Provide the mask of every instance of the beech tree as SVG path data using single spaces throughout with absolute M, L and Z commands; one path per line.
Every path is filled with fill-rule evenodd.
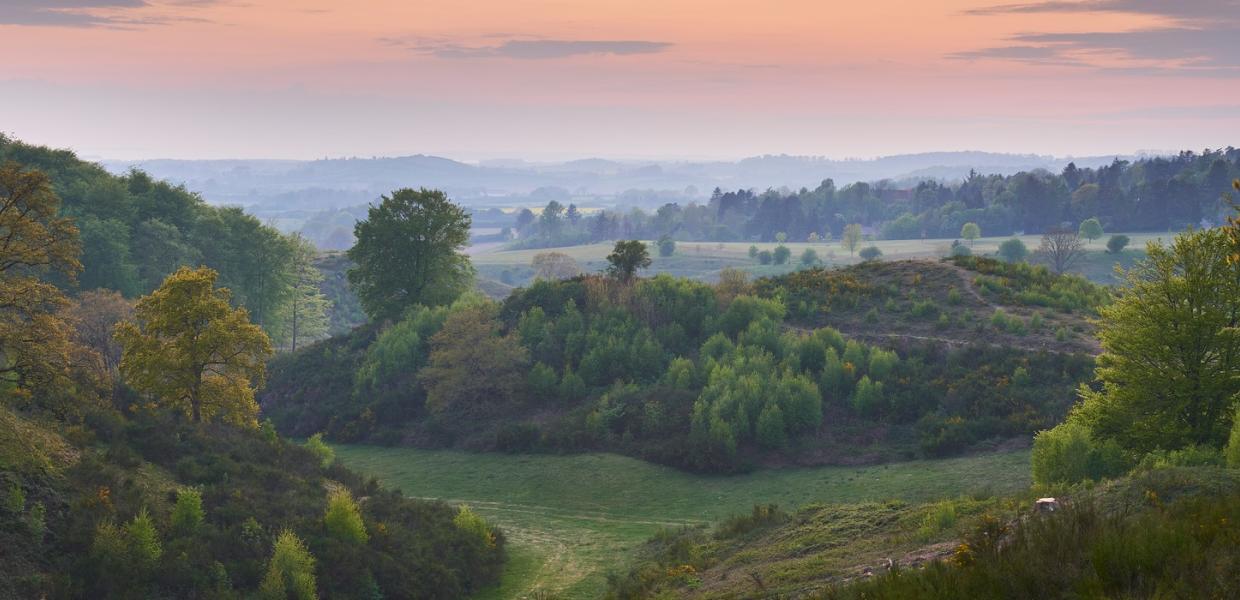
M 118 324 L 116 335 L 122 346 L 120 370 L 125 381 L 137 391 L 150 397 L 153 405 L 184 411 L 197 423 L 217 418 L 237 424 L 256 426 L 258 407 L 253 396 L 265 377 L 265 361 L 272 353 L 270 340 L 260 327 L 251 323 L 246 309 L 230 307 L 230 290 L 215 287 L 217 272 L 206 267 L 194 269 L 183 267 L 167 278 L 159 288 L 138 302 L 133 321 Z
M 375 320 L 396 319 L 410 306 L 417 304 L 432 306 L 449 304 L 471 285 L 474 272 L 468 258 L 461 252 L 468 242 L 471 217 L 466 210 L 450 201 L 444 192 L 436 190 L 403 188 L 383 197 L 380 203 L 370 207 L 367 218 L 355 224 L 356 243 L 348 252 L 348 257 L 358 265 L 348 272 L 348 279 L 368 315 Z

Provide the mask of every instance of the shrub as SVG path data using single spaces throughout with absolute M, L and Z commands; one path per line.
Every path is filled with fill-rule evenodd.
M 882 382 L 873 382 L 868 375 L 863 375 L 857 384 L 853 399 L 853 406 L 858 413 L 869 416 L 876 414 L 883 406 L 884 399 L 883 386 Z
M 202 505 L 201 492 L 195 488 L 183 488 L 178 491 L 176 503 L 171 515 L 171 526 L 174 531 L 183 535 L 192 535 L 203 522 L 205 515 Z
M 1029 321 L 1029 327 L 1031 330 L 1038 331 L 1042 329 L 1044 323 L 1043 318 L 1041 312 L 1035 312 L 1032 316 Z
M 771 251 L 767 250 L 763 250 L 757 253 L 756 257 L 760 264 L 764 265 L 768 265 L 772 263 L 774 259 Z
M 1055 339 L 1060 342 L 1065 342 L 1070 339 L 1071 335 L 1068 329 L 1064 327 L 1061 327 L 1056 330 L 1055 335 Z
M 936 304 L 931 300 L 915 301 L 911 308 L 911 313 L 913 317 L 930 320 L 936 318 L 940 312 Z
M 328 506 L 324 515 L 324 524 L 329 534 L 339 540 L 353 544 L 365 544 L 369 538 L 360 512 L 351 494 L 345 489 L 341 488 L 332 492 L 329 498 Z
M 1069 420 L 1049 430 L 1042 431 L 1035 435 L 1032 456 L 1032 477 L 1037 485 L 1069 484 L 1119 475 L 1126 471 L 1127 462 L 1119 446 L 1112 441 L 1100 442 L 1094 440 L 1089 430 L 1085 425 Z
M 1147 453 L 1138 464 L 1138 468 L 1147 470 L 1174 467 L 1220 466 L 1224 464 L 1224 458 L 1219 449 L 1208 446 L 1193 445 L 1181 449 L 1168 451 L 1160 450 Z
M 125 531 L 129 549 L 129 554 L 141 567 L 153 567 L 163 553 L 158 532 L 150 515 L 146 508 L 142 508 L 126 526 Z
M 866 323 L 874 324 L 878 323 L 880 319 L 878 312 L 876 308 L 872 308 L 865 314 L 864 319 Z
M 1227 466 L 1234 468 L 1240 468 L 1240 407 L 1239 405 L 1233 418 L 1233 422 L 1229 437 L 1229 441 L 1224 451 L 1224 456 Z
M 259 589 L 259 596 L 265 600 L 286 600 L 291 597 L 297 600 L 317 600 L 318 596 L 314 571 L 315 560 L 298 537 L 290 530 L 284 530 L 276 540 L 267 572 Z
M 859 251 L 859 255 L 863 260 L 868 261 L 875 260 L 882 256 L 882 251 L 876 246 L 871 245 Z
M 675 241 L 669 237 L 665 236 L 658 240 L 658 249 L 660 257 L 670 257 L 675 253 L 676 245 Z
M 748 256 L 751 258 L 756 258 L 759 253 L 759 249 L 755 245 L 751 245 L 748 250 Z
M 489 524 L 480 516 L 475 513 L 466 505 L 462 505 L 453 520 L 454 525 L 459 529 L 473 535 L 484 544 L 487 548 L 494 548 L 496 544 L 496 538 Z
M 791 252 L 787 247 L 781 244 L 774 249 L 773 256 L 774 264 L 781 265 L 786 264 L 790 258 Z
M 783 413 L 777 402 L 767 402 L 758 417 L 756 431 L 757 442 L 768 448 L 778 448 L 783 447 L 787 440 L 786 429 Z
M 304 447 L 318 457 L 323 468 L 326 468 L 335 462 L 335 451 L 322 440 L 322 433 L 316 433 L 305 442 Z
M 949 288 L 947 296 L 947 302 L 951 305 L 959 305 L 962 300 L 961 294 L 957 288 L 953 286 L 954 287 Z
M 820 261 L 817 252 L 812 248 L 806 248 L 800 257 L 800 263 L 804 266 L 812 266 L 818 264 Z
M 1128 236 L 1121 234 L 1117 234 L 1110 237 L 1106 245 L 1108 253 L 1115 254 L 1122 252 L 1130 242 L 1130 238 Z
M 1012 238 L 1001 243 L 998 249 L 998 254 L 1001 258 L 1010 263 L 1014 263 L 1022 261 L 1027 257 L 1029 252 L 1027 247 L 1019 238 Z
M 954 241 L 950 251 L 950 257 L 971 257 L 973 254 L 971 248 Z

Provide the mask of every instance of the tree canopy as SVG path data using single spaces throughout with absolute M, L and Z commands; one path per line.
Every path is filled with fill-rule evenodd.
M 471 217 L 465 209 L 451 202 L 443 192 L 436 190 L 403 188 L 383 197 L 379 204 L 369 207 L 367 218 L 355 224 L 356 243 L 347 253 L 357 266 L 348 272 L 348 278 L 368 315 L 375 320 L 396 319 L 409 307 L 418 304 L 433 306 L 450 303 L 470 286 L 474 271 L 468 259 L 461 251 L 468 242 Z
M 217 272 L 205 267 L 194 269 L 183 267 L 167 278 L 161 287 L 138 301 L 133 321 L 118 324 L 116 335 L 123 348 L 120 369 L 125 381 L 138 392 L 148 395 L 154 405 L 184 411 L 195 423 L 217 419 L 241 425 L 255 425 L 258 408 L 254 398 L 256 386 L 261 386 L 266 373 L 265 361 L 272 353 L 270 340 L 260 327 L 251 323 L 247 309 L 230 307 L 230 290 L 215 287 Z
M 649 267 L 652 262 L 646 244 L 638 240 L 617 241 L 612 252 L 606 257 L 609 264 L 607 269 L 608 273 L 620 280 L 627 282 L 631 280 L 638 270 Z

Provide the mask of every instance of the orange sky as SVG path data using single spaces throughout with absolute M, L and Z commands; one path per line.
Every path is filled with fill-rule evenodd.
M 192 0 L 2 0 L 0 9 L 0 91 L 0 129 L 30 141 L 76 148 L 85 155 L 115 158 L 186 157 L 306 157 L 432 153 L 467 159 L 490 157 L 736 157 L 766 153 L 814 154 L 838 157 L 965 149 L 1081 155 L 1224 146 L 1240 131 L 1236 99 L 1240 86 L 1240 8 L 1234 0 L 1093 0 L 1007 4 L 979 1 L 662 1 L 376 0 L 356 1 Z

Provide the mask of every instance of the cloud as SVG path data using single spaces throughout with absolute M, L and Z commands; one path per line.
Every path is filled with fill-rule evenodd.
M 153 7 L 147 0 L 0 0 L 0 25 L 44 27 L 121 27 L 162 24 L 177 21 L 194 21 L 199 19 L 187 17 L 158 16 L 134 12 Z M 177 6 L 202 6 L 215 3 L 219 0 L 175 0 L 168 3 Z
M 1001 60 L 1031 64 L 1079 66 L 1135 75 L 1159 75 L 1229 77 L 1240 75 L 1240 0 L 1086 0 L 1082 1 L 1051 1 L 990 6 L 971 10 L 967 14 L 981 16 L 1006 14 L 1107 12 L 1155 16 L 1167 21 L 1166 25 L 1126 31 L 1064 32 L 1039 32 L 1018 34 L 1009 38 L 1010 46 L 984 48 L 952 54 L 949 58 L 972 60 Z
M 440 41 L 418 40 L 411 42 L 388 38 L 381 41 L 406 47 L 416 52 L 446 59 L 504 58 L 530 60 L 556 59 L 586 55 L 631 55 L 659 53 L 671 47 L 672 43 L 637 40 L 554 40 L 532 39 L 509 39 L 493 45 L 468 45 Z

